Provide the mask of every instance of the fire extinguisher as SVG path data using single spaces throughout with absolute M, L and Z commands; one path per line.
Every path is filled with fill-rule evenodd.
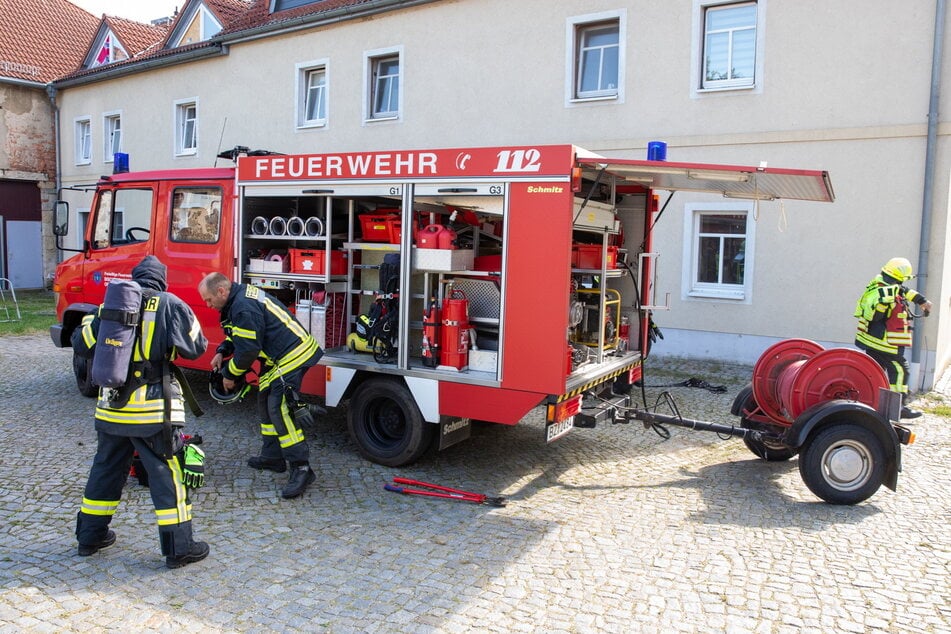
M 428 309 L 423 316 L 422 359 L 424 366 L 433 368 L 439 365 L 440 357 L 440 344 L 438 339 L 440 319 L 440 311 L 436 301 L 435 297 L 431 297 Z
M 468 368 L 469 332 L 469 318 L 468 301 L 463 291 L 451 288 L 443 302 L 442 311 L 441 356 L 443 365 L 455 367 L 458 371 Z

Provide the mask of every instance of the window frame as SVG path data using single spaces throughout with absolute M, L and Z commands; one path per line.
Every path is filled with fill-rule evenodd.
M 683 261 L 685 265 L 682 272 L 683 299 L 729 300 L 750 303 L 752 296 L 752 282 L 754 271 L 755 233 L 755 201 L 744 202 L 686 203 L 684 207 L 684 240 Z M 743 284 L 738 284 L 699 282 L 698 277 L 700 250 L 700 221 L 702 217 L 713 215 L 745 215 L 745 228 L 743 254 Z M 718 266 L 718 277 L 722 279 L 722 261 Z
M 92 117 L 88 115 L 74 118 L 74 153 L 75 165 L 91 165 L 92 143 L 92 130 L 91 125 Z M 85 129 L 85 134 L 83 131 L 83 126 Z
M 565 73 L 566 106 L 598 102 L 624 103 L 625 98 L 626 52 L 626 9 L 569 17 L 566 22 L 566 50 Z M 609 24 L 616 24 L 618 32 L 617 58 L 616 90 L 581 91 L 581 57 L 584 34 L 592 30 Z
M 297 129 L 317 128 L 326 127 L 329 119 L 329 87 L 330 81 L 329 62 L 326 58 L 307 62 L 298 63 L 295 68 L 296 93 L 297 97 L 295 101 L 296 110 L 295 115 Z M 323 103 L 323 117 L 307 119 L 309 100 L 311 93 L 310 76 L 321 71 L 324 79 L 321 98 Z
M 198 128 L 199 122 L 199 109 L 198 97 L 177 100 L 173 103 L 174 137 L 174 156 L 179 157 L 189 157 L 197 155 L 199 142 Z M 189 108 L 194 108 L 194 116 L 192 120 L 192 146 L 186 146 L 186 125 L 188 120 L 185 116 Z
M 405 73 L 403 47 L 399 46 L 364 52 L 364 118 L 364 124 L 382 121 L 392 121 L 401 119 L 403 113 L 404 77 Z M 376 111 L 376 105 L 377 97 L 379 93 L 378 82 L 378 70 L 381 63 L 393 60 L 397 60 L 399 71 L 395 76 L 397 84 L 396 89 L 397 110 Z
M 220 186 L 179 186 L 174 188 L 172 194 L 172 205 L 169 221 L 169 241 L 176 243 L 203 244 L 217 244 L 221 237 L 221 209 L 224 192 Z M 191 195 L 193 205 L 185 206 L 184 203 L 189 201 Z M 194 204 L 205 201 L 206 205 Z M 213 234 L 208 232 L 213 229 Z
M 692 33 L 692 55 L 693 63 L 691 67 L 691 98 L 700 98 L 706 95 L 727 92 L 750 92 L 754 94 L 761 94 L 764 86 L 765 58 L 765 24 L 768 0 L 693 0 Z M 720 80 L 713 82 L 706 82 L 705 75 L 706 19 L 707 11 L 742 5 L 755 5 L 756 9 L 753 75 L 752 81 Z
M 121 152 L 122 148 L 122 112 L 120 110 L 103 113 L 103 163 L 109 163 L 113 162 L 115 154 Z

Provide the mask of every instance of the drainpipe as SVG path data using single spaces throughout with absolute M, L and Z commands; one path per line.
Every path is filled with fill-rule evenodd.
M 61 198 L 62 181 L 61 172 L 61 139 L 60 110 L 56 100 L 56 87 L 51 83 L 46 84 L 46 90 L 53 112 L 54 136 L 54 151 L 55 155 L 54 164 L 55 175 L 54 184 L 56 201 Z M 56 259 L 57 263 L 61 261 L 62 257 L 62 252 L 56 248 Z M 56 220 L 51 221 L 51 232 L 52 230 L 52 222 Z
M 918 290 L 927 297 L 927 284 L 931 234 L 936 145 L 939 110 L 940 81 L 946 4 L 944 0 L 936 0 L 936 10 L 932 58 L 931 87 L 928 116 L 927 137 L 921 221 L 919 243 L 919 253 L 917 266 L 918 274 Z M 924 373 L 920 373 L 922 337 L 915 336 L 912 343 L 911 364 L 920 375 L 918 382 L 919 390 L 924 388 Z

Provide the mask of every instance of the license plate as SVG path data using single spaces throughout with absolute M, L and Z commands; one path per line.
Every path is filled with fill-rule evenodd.
M 567 434 L 574 426 L 574 416 L 556 423 L 550 423 L 546 424 L 546 441 L 549 443 Z

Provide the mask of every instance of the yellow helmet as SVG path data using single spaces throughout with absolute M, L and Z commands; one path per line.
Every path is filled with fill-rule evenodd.
M 897 257 L 889 260 L 882 268 L 882 273 L 896 279 L 900 283 L 905 281 L 913 277 L 913 271 L 912 266 L 909 260 L 905 258 Z

